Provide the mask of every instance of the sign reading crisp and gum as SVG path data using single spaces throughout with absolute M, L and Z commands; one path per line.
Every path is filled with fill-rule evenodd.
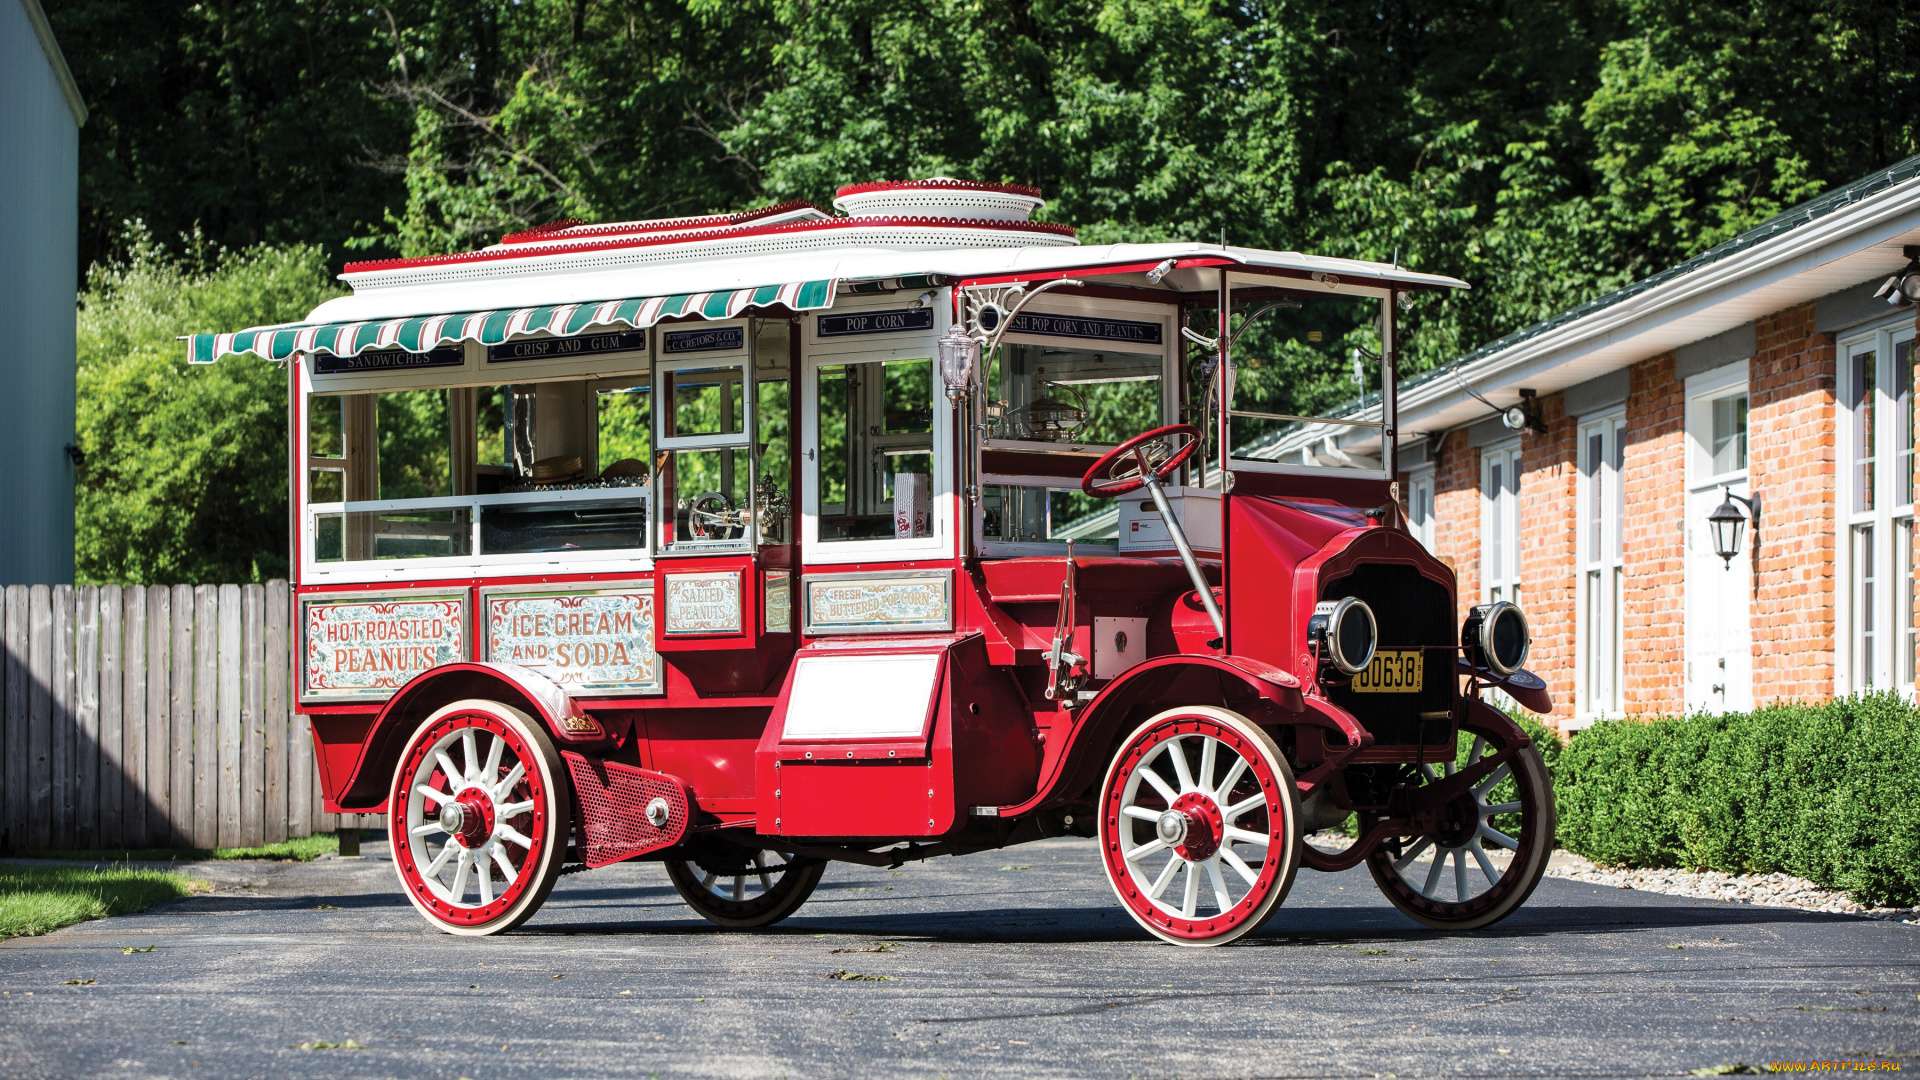
M 465 660 L 468 655 L 465 600 L 458 596 L 308 601 L 304 602 L 304 695 L 310 699 L 385 698 L 421 672 L 442 664 Z
M 539 672 L 565 689 L 654 689 L 659 675 L 654 639 L 654 597 L 649 589 L 572 594 L 490 595 L 486 600 L 489 660 L 516 664 Z

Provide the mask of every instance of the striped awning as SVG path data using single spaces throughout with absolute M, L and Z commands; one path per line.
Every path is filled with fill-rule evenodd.
M 397 318 L 379 321 L 257 327 L 233 333 L 197 334 L 188 337 L 188 360 L 194 364 L 210 364 L 229 354 L 251 354 L 277 362 L 301 353 L 326 353 L 347 358 L 368 350 L 400 349 L 416 353 L 427 352 L 443 344 L 471 341 L 494 346 L 515 338 L 538 335 L 571 336 L 621 326 L 645 330 L 666 317 L 695 316 L 714 320 L 733 318 L 752 308 L 783 306 L 796 311 L 831 307 L 836 283 L 829 279 L 729 291 L 632 298 L 599 302 Z

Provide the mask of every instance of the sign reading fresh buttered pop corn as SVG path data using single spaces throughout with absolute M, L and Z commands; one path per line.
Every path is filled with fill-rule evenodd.
M 464 597 L 409 597 L 403 598 L 364 598 L 303 601 L 303 696 L 310 700 L 370 698 L 386 698 L 415 676 L 438 665 L 464 660 L 469 656 Z
M 650 589 L 567 594 L 491 595 L 486 598 L 489 659 L 535 670 L 566 689 L 577 690 L 619 689 L 642 690 L 657 688 L 659 673 L 654 641 L 654 598 Z

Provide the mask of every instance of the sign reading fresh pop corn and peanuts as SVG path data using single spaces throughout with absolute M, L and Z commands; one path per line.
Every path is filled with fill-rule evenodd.
M 310 599 L 302 601 L 303 658 L 303 698 L 307 700 L 381 699 L 389 696 L 416 675 L 438 665 L 464 660 L 469 656 L 464 595 L 391 598 Z
M 662 687 L 654 637 L 654 598 L 650 584 L 626 589 L 577 593 L 489 594 L 485 600 L 488 658 L 533 669 L 567 690 L 657 690 Z

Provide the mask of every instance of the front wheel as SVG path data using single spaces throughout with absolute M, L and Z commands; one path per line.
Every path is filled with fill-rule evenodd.
M 1436 929 L 1465 930 L 1484 928 L 1510 915 L 1529 897 L 1543 875 L 1551 854 L 1555 830 L 1555 810 L 1550 777 L 1535 747 L 1518 747 L 1512 758 L 1447 804 L 1436 816 L 1432 827 L 1413 837 L 1390 839 L 1368 855 L 1368 870 L 1389 900 L 1407 916 Z M 1436 784 L 1458 771 L 1451 760 L 1440 769 L 1423 765 L 1417 778 L 1425 784 Z M 1479 763 L 1492 745 L 1484 733 L 1470 732 L 1474 736 L 1466 767 Z M 1363 816 L 1362 833 L 1371 822 Z
M 717 925 L 737 929 L 769 926 L 793 914 L 810 896 L 823 876 L 826 864 L 823 860 L 798 857 L 770 849 L 758 849 L 711 843 L 687 853 L 692 857 L 668 858 L 664 865 L 677 892 L 700 916 Z
M 1229 943 L 1264 923 L 1287 895 L 1299 863 L 1298 799 L 1292 774 L 1273 737 L 1241 715 L 1216 707 L 1194 706 L 1165 711 L 1142 724 L 1121 745 L 1103 783 L 1098 835 L 1110 885 L 1135 922 L 1162 940 L 1182 946 L 1211 946 Z
M 451 703 L 432 714 L 414 734 L 398 762 L 390 794 L 390 834 L 396 871 L 406 896 L 428 921 L 448 933 L 473 936 L 496 934 L 523 923 L 545 902 L 562 870 L 571 828 L 568 777 L 546 732 L 524 712 L 496 701 L 468 700 Z

